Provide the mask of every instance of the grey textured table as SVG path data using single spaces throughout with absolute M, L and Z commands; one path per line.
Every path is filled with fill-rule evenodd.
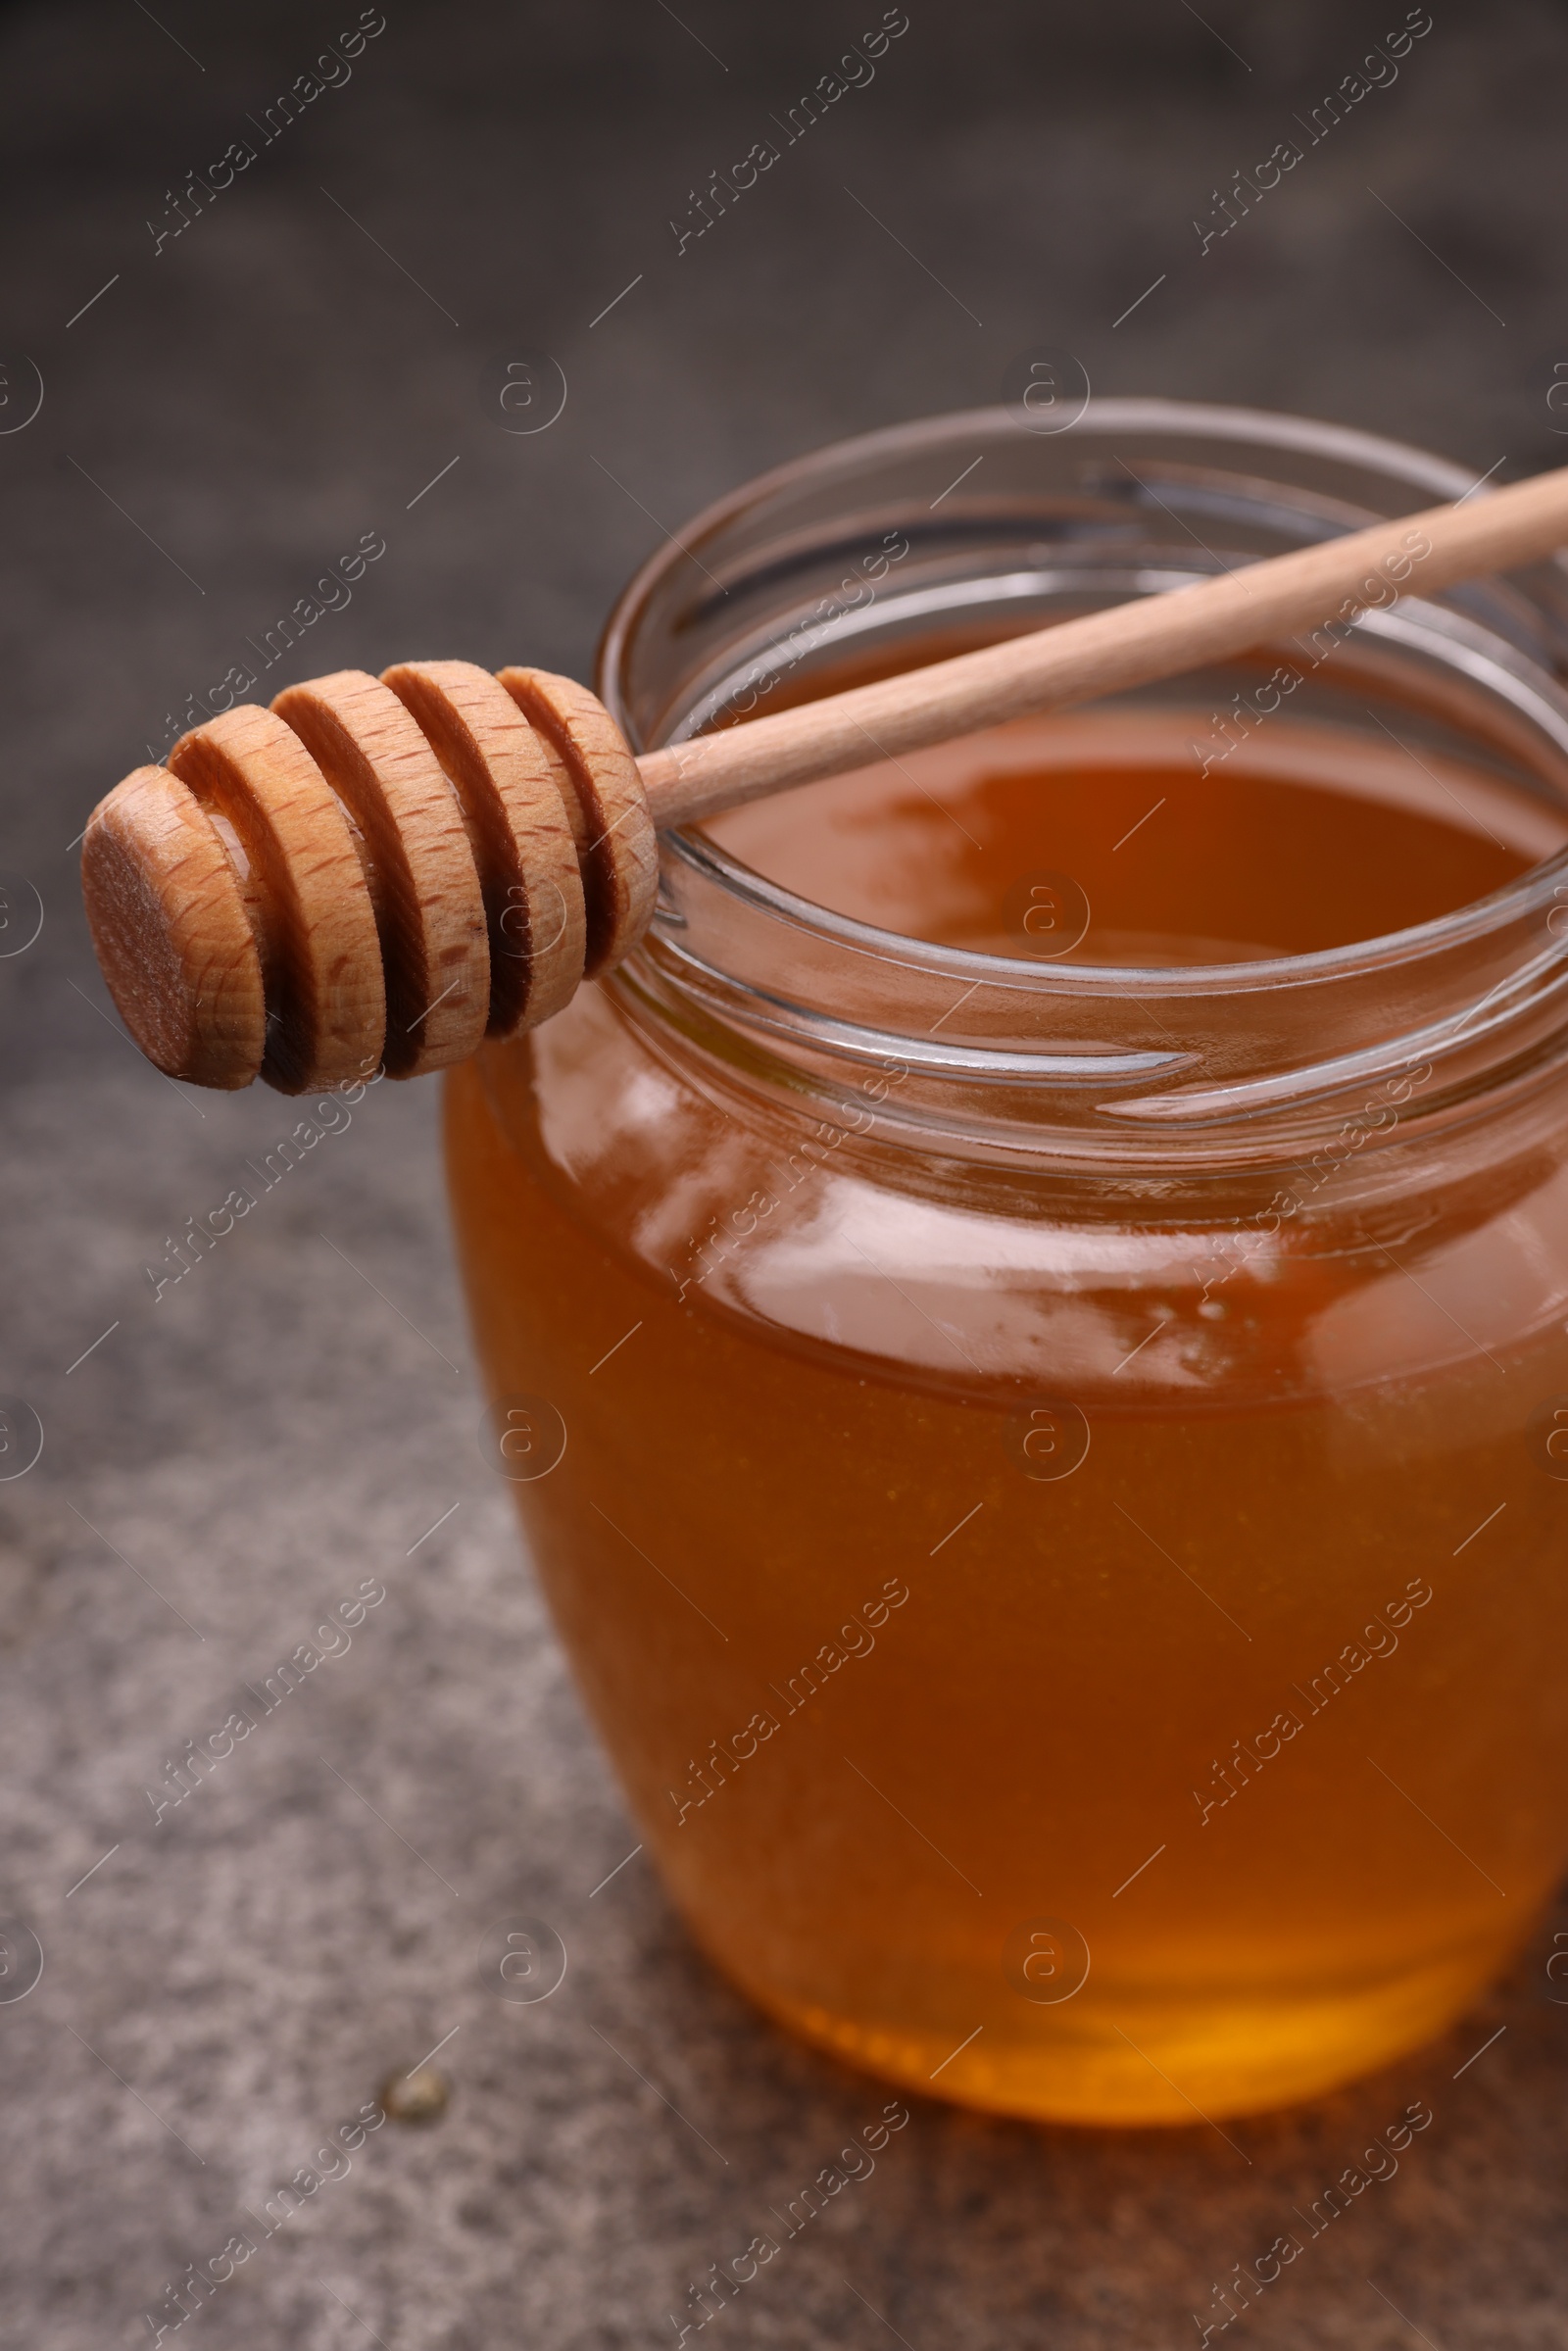
M 695 189 L 741 157 L 881 12 L 703 0 L 550 11 L 386 1 L 386 25 L 290 120 L 274 106 L 356 10 L 56 0 L 0 12 L 4 564 L 0 863 L 42 895 L 42 936 L 0 966 L 5 1276 L 0 1384 L 42 1417 L 43 1458 L 0 1491 L 1 1912 L 31 1927 L 46 1956 L 36 1989 L 0 2007 L 4 2179 L 0 2344 L 74 2351 L 152 2340 L 168 2285 L 214 2256 L 382 2084 L 440 2043 L 452 2104 L 429 2130 L 387 2124 L 313 2190 L 193 2322 L 213 2351 L 673 2343 L 692 2282 L 745 2246 L 887 2095 L 761 2024 L 695 1956 L 640 1858 L 595 1891 L 635 1843 L 475 1444 L 478 1401 L 444 1232 L 434 1087 L 379 1088 L 192 1275 L 155 1300 L 146 1269 L 293 1121 L 270 1094 L 195 1100 L 145 1068 L 108 1016 L 75 904 L 74 840 L 92 802 L 367 532 L 387 550 L 270 679 L 432 651 L 585 669 L 609 597 L 661 531 L 759 467 L 849 430 L 992 398 L 1010 355 L 1045 340 L 1078 351 L 1100 390 L 1175 392 L 1332 416 L 1514 471 L 1565 455 L 1547 396 L 1568 349 L 1560 302 L 1568 22 L 1546 5 L 1436 6 L 1393 85 L 1367 91 L 1232 234 L 1200 250 L 1216 190 L 1264 158 L 1403 11 L 1156 0 L 1099 11 L 909 0 L 909 28 L 709 234 L 678 248 Z M 1038 2131 L 931 2106 L 711 2324 L 733 2345 L 1172 2346 L 1195 2340 L 1215 2281 L 1261 2252 L 1413 2097 L 1436 2120 L 1236 2327 L 1259 2345 L 1544 2347 L 1568 2343 L 1562 2211 L 1568 2010 L 1551 2002 L 1549 1922 L 1512 1980 L 1444 2046 L 1305 2112 L 1149 2136 Z M 187 1801 L 154 1817 L 167 1767 L 365 1581 L 387 1596 Z M 561 1993 L 537 2007 L 491 1998 L 473 1962 L 486 1924 L 520 1909 L 554 1921 L 572 1956 Z M 518 343 L 555 353 L 570 396 L 548 433 L 509 438 L 480 413 L 484 363 Z M 213 202 L 181 190 L 246 139 L 257 156 Z

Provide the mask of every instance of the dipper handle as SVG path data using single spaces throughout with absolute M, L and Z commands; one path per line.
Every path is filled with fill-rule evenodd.
M 1163 595 L 1146 597 L 648 755 L 638 763 L 660 827 L 684 824 L 783 788 L 960 736 L 1022 715 L 1160 680 L 1387 605 L 1402 592 L 1430 596 L 1470 577 L 1543 559 L 1568 544 L 1568 466 L 1503 487 L 1237 568 Z

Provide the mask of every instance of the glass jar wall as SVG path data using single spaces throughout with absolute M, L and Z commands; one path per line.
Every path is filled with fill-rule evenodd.
M 1559 1664 L 1568 1438 L 1568 1109 L 1563 1065 L 1568 752 L 1562 580 L 1551 566 L 1427 603 L 1414 591 L 1333 638 L 935 751 L 807 788 L 665 842 L 661 915 L 639 955 L 534 1036 L 449 1078 L 451 1187 L 477 1337 L 531 1543 L 579 1679 L 668 1887 L 705 1950 L 765 2008 L 838 2054 L 916 2089 L 997 2109 L 1086 2122 L 1181 2122 L 1278 2105 L 1385 2061 L 1451 2022 L 1520 1942 L 1568 1855 L 1568 1687 Z M 1096 403 L 1058 435 L 992 411 L 871 436 L 780 470 L 703 516 L 628 589 L 608 633 L 600 689 L 638 749 L 1461 492 L 1463 477 L 1418 453 L 1295 420 L 1145 403 Z

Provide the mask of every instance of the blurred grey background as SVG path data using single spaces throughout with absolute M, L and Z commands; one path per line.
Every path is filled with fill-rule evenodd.
M 1432 0 L 1430 27 L 1223 239 L 1218 197 L 1310 120 L 1406 11 L 1332 0 L 1128 0 L 1096 8 L 907 0 L 907 30 L 706 235 L 693 201 L 883 18 L 880 2 L 591 0 L 557 8 L 387 0 L 338 86 L 269 115 L 359 10 L 241 0 L 41 0 L 1 10 L 0 867 L 43 930 L 0 961 L 1 1389 L 39 1416 L 43 1456 L 0 1489 L 0 1913 L 36 1936 L 45 1969 L 24 1999 L 25 1935 L 0 1978 L 0 2344 L 76 2351 L 156 2340 L 186 2264 L 206 2264 L 337 2127 L 438 2043 L 452 2104 L 427 2130 L 388 2124 L 191 2320 L 212 2351 L 425 2351 L 677 2343 L 691 2284 L 745 2244 L 887 2095 L 763 2025 L 693 1954 L 639 1855 L 632 1828 L 582 1718 L 475 1434 L 480 1407 L 444 1232 L 434 1086 L 381 1087 L 208 1260 L 155 1302 L 146 1269 L 293 1121 L 276 1096 L 196 1097 L 144 1066 L 107 1006 L 77 908 L 74 840 L 99 794 L 150 754 L 362 533 L 386 550 L 267 680 L 419 655 L 535 661 L 585 675 L 612 593 L 666 530 L 755 471 L 846 432 L 995 398 L 1010 357 L 1042 342 L 1075 351 L 1099 391 L 1181 395 L 1314 414 L 1426 444 L 1500 478 L 1568 458 L 1568 313 L 1563 306 L 1568 16 L 1546 0 Z M 1039 2131 L 934 2106 L 714 2324 L 730 2344 L 1151 2350 L 1197 2340 L 1215 2281 L 1257 2255 L 1416 2096 L 1436 2123 L 1239 2325 L 1256 2345 L 1542 2351 L 1568 2342 L 1563 2196 L 1568 2017 L 1546 1973 L 1551 1921 L 1509 1984 L 1444 2046 L 1310 2110 L 1232 2128 L 1146 2135 Z M 367 1578 L 388 1596 L 197 1793 L 154 1817 L 167 1768 Z M 514 1911 L 546 1917 L 570 1950 L 568 1981 L 538 2007 L 493 1999 L 474 1965 L 480 1934 Z M 492 420 L 498 354 L 552 353 L 569 395 L 548 431 L 513 436 Z M 196 186 L 237 139 L 258 152 L 215 202 Z

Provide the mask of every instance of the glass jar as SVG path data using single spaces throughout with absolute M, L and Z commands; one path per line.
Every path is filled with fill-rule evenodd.
M 1296 761 L 1475 802 L 1513 858 L 1498 885 L 1370 940 L 1108 955 L 1083 928 L 1089 892 L 1043 839 L 990 929 L 866 921 L 908 846 L 862 823 L 859 912 L 766 876 L 715 825 L 664 839 L 660 915 L 637 955 L 528 1041 L 490 1049 L 448 1080 L 451 1197 L 499 1443 L 564 1640 L 653 1856 L 700 1945 L 765 2009 L 839 2056 L 923 2093 L 1080 2123 L 1182 2123 L 1273 2107 L 1383 2063 L 1445 2029 L 1522 1942 L 1568 1857 L 1568 1690 L 1562 1542 L 1568 1499 L 1568 1093 L 1564 1081 L 1568 748 L 1566 579 L 1554 563 L 1426 601 L 1409 592 L 1339 634 L 1048 722 L 1074 761 L 1071 808 L 1095 807 L 1098 726 L 1163 743 L 1175 798 L 1159 859 L 1179 856 L 1200 776 Z M 1464 492 L 1466 477 L 1423 454 L 1318 423 L 1171 403 L 1104 401 L 1050 433 L 1023 410 L 957 415 L 849 442 L 770 474 L 702 515 L 637 576 L 609 624 L 598 688 L 637 749 Z M 809 842 L 829 785 L 770 805 L 773 845 Z

